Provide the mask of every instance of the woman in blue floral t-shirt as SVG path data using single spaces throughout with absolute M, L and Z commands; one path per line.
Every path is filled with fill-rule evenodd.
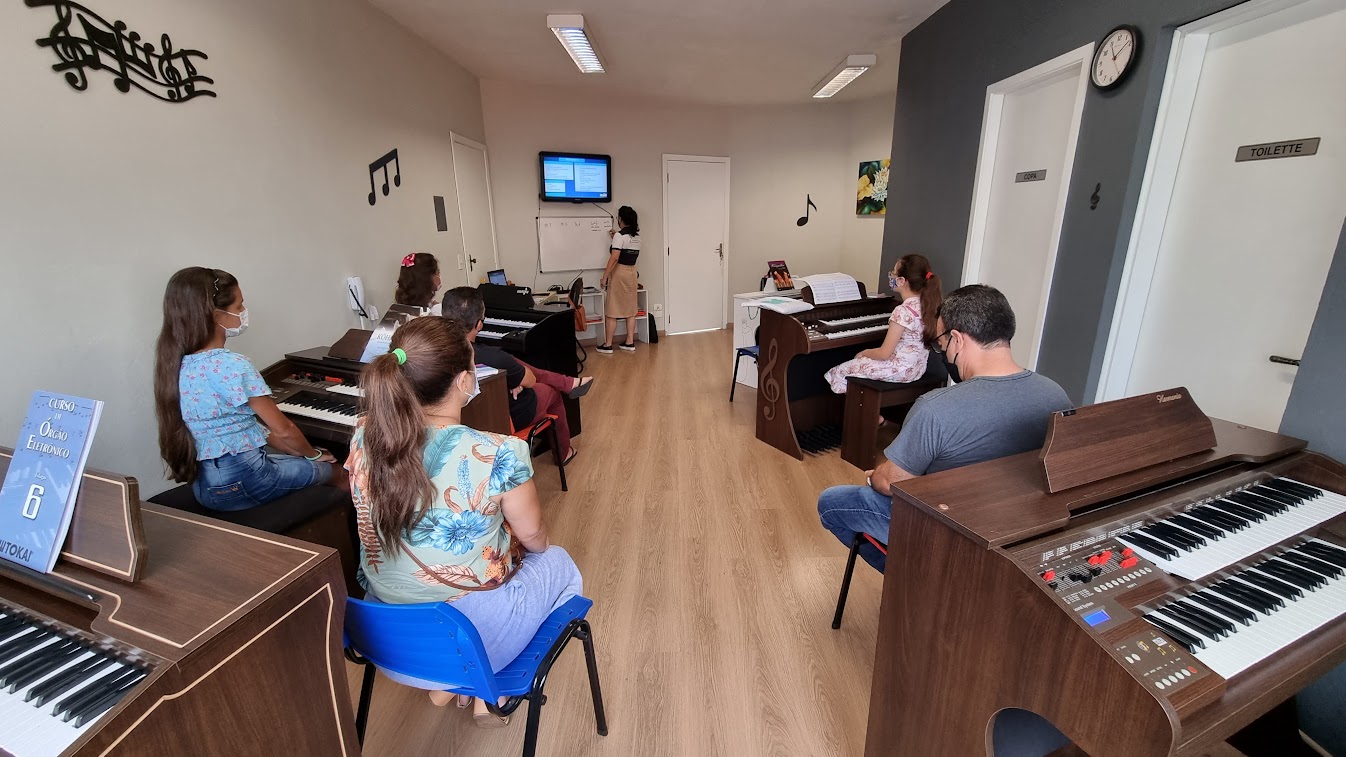
M 362 373 L 366 413 L 353 437 L 346 467 L 349 472 L 361 543 L 363 581 L 372 598 L 389 603 L 452 602 L 476 627 L 494 671 L 513 661 L 553 610 L 583 590 L 578 567 L 562 548 L 550 545 L 544 527 L 527 444 L 516 437 L 479 432 L 461 424 L 462 409 L 478 392 L 472 348 L 461 325 L 440 317 L 423 317 L 395 331 L 389 353 L 373 360 Z M 478 702 L 476 718 L 483 726 L 500 723 Z M 394 680 L 424 689 L 433 685 L 389 673 Z M 442 706 L 451 698 L 442 692 L 432 692 L 431 699 Z
M 330 453 L 313 447 L 295 425 L 279 410 L 265 381 L 245 355 L 225 349 L 226 339 L 239 336 L 248 328 L 248 314 L 237 279 L 225 271 L 193 266 L 179 271 L 168 280 L 163 303 L 164 320 L 156 349 L 154 393 L 161 455 L 174 482 L 191 482 L 195 496 L 203 506 L 220 511 L 243 510 L 261 505 L 310 486 L 324 484 L 346 488 L 346 476 Z

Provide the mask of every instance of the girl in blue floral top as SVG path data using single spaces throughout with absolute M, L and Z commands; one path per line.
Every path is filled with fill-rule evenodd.
M 354 435 L 347 461 L 360 536 L 362 579 L 372 599 L 390 603 L 450 601 L 476 626 L 493 669 L 498 671 L 515 659 L 551 612 L 583 589 L 578 567 L 562 548 L 550 545 L 543 525 L 528 446 L 518 438 L 476 431 L 461 424 L 462 409 L 478 392 L 472 348 L 461 325 L 440 317 L 422 317 L 395 331 L 389 353 L 374 359 L 361 376 L 366 411 Z M 478 701 L 476 719 L 485 726 L 501 723 Z M 395 681 L 431 689 L 433 684 L 390 674 Z M 435 691 L 430 696 L 437 704 L 447 704 L 451 695 Z
M 318 483 L 346 487 L 346 476 L 330 453 L 314 448 L 277 406 L 265 381 L 246 357 L 225 348 L 226 339 L 241 335 L 248 328 L 248 314 L 237 279 L 223 270 L 193 267 L 178 271 L 170 279 L 165 292 L 163 326 L 157 343 L 154 391 L 161 453 L 173 481 L 191 482 L 196 499 L 207 508 L 224 511 L 249 509 Z

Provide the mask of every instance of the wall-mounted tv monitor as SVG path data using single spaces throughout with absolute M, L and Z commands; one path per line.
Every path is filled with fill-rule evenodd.
M 611 201 L 611 158 L 607 155 L 549 152 L 539 152 L 540 178 L 540 198 L 545 201 L 582 202 L 594 202 L 605 203 Z

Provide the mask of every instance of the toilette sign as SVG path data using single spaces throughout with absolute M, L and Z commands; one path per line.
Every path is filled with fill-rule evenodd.
M 1321 138 L 1308 138 L 1295 140 L 1240 146 L 1237 151 L 1235 161 L 1240 162 L 1316 155 Z

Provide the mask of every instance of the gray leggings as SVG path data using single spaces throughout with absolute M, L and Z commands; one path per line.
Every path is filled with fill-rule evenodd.
M 501 587 L 488 591 L 472 592 L 450 604 L 471 621 L 481 638 L 493 671 L 497 672 L 513 661 L 532 639 L 548 615 L 571 598 L 582 595 L 582 578 L 574 561 L 563 548 L 553 545 L 543 552 L 527 554 L 515 575 Z M 385 675 L 396 682 L 416 688 L 438 690 L 444 687 L 431 681 L 414 678 L 385 670 Z

